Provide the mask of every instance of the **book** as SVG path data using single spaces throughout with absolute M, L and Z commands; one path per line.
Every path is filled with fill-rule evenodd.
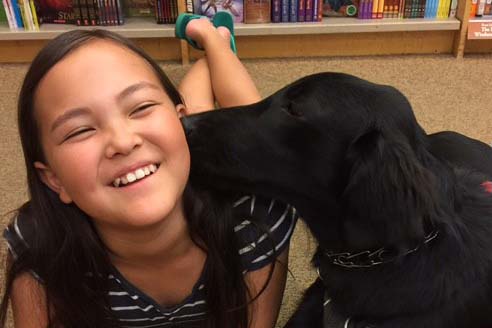
M 8 8 L 8 13 L 7 18 L 10 19 L 11 24 L 12 22 L 13 29 L 17 29 L 19 28 L 18 21 L 17 23 L 15 12 L 11 0 L 5 0 L 6 5 L 8 5 L 4 8 Z
M 305 7 L 305 22 L 312 22 L 313 20 L 313 0 L 306 0 Z
M 4 7 L 4 1 L 0 2 L 0 24 L 8 24 L 7 16 L 6 11 Z M 5 5 L 6 7 L 6 4 Z
M 244 0 L 244 22 L 249 24 L 252 23 L 271 23 L 271 0 Z
M 478 0 L 477 8 L 475 17 L 480 17 L 484 15 L 485 8 L 486 2 L 485 0 Z
M 304 22 L 305 20 L 305 8 L 306 0 L 298 0 L 298 22 Z
M 289 22 L 297 22 L 298 16 L 298 0 L 290 0 L 289 5 Z
M 486 0 L 485 2 L 485 6 L 484 15 L 489 15 L 491 14 L 492 4 L 492 0 Z M 451 3 L 451 10 L 453 10 L 453 2 L 457 0 L 453 0 Z M 451 16 L 451 12 L 449 15 Z M 456 17 L 456 14 L 455 15 Z
M 73 10 L 73 4 L 72 0 L 39 0 L 39 14 L 38 16 L 43 23 L 68 24 L 75 24 L 75 16 Z
M 290 0 L 280 0 L 281 8 L 281 22 L 289 22 L 289 8 Z
M 383 10 L 385 2 L 385 0 L 381 0 L 378 1 L 377 13 L 377 17 L 375 18 L 382 19 L 383 17 Z M 386 1 L 390 1 L 388 0 L 386 0 Z
M 359 4 L 359 0 L 323 0 L 322 7 L 322 12 L 323 16 L 332 17 L 340 17 L 347 16 L 352 17 L 356 15 L 358 10 Z
M 124 14 L 127 17 L 155 17 L 155 5 L 154 0 L 126 0 L 123 2 Z M 187 1 L 187 12 L 193 12 L 193 1 Z
M 217 12 L 222 11 L 226 11 L 230 13 L 233 17 L 235 23 L 241 23 L 244 21 L 243 10 L 243 0 L 200 0 L 201 15 L 204 15 L 210 18 L 212 18 Z
M 13 10 L 13 15 L 15 19 L 17 27 L 20 28 L 24 28 L 24 25 L 21 12 L 20 7 L 17 0 L 10 0 L 10 5 Z
M 273 23 L 277 23 L 281 22 L 281 0 L 272 0 L 271 5 L 271 22 Z

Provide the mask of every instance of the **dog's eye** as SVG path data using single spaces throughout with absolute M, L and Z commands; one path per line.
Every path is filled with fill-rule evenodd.
M 302 117 L 302 113 L 296 110 L 293 105 L 294 104 L 290 103 L 282 108 L 291 116 L 296 117 Z

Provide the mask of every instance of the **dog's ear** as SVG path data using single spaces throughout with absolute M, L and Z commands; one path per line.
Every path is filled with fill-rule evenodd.
M 351 143 L 346 154 L 346 162 L 348 170 L 348 180 L 342 196 L 342 202 L 344 210 L 344 230 L 346 242 L 360 250 L 380 246 L 392 247 L 398 252 L 403 252 L 414 247 L 425 237 L 426 227 L 429 218 L 437 207 L 434 175 L 422 165 L 416 150 L 412 149 L 406 138 L 400 133 L 385 133 L 377 128 L 370 128 Z

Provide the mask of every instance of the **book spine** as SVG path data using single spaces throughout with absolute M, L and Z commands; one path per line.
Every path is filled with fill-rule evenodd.
M 300 22 L 304 22 L 305 20 L 305 8 L 306 0 L 298 0 L 298 21 Z
M 470 17 L 475 17 L 475 15 L 476 13 L 478 0 L 471 0 Z
M 26 16 L 24 4 L 24 0 L 17 0 L 17 5 L 19 9 L 21 19 L 23 26 L 25 30 L 29 30 L 29 27 Z
M 33 18 L 30 7 L 29 0 L 23 0 L 24 11 L 25 13 L 27 24 L 29 30 L 34 30 L 34 23 Z
M 322 21 L 323 13 L 323 0 L 315 0 L 317 5 L 316 6 L 316 11 L 317 15 L 316 20 L 317 22 L 321 22 Z
M 297 22 L 298 16 L 297 17 L 298 11 L 298 4 L 297 0 L 289 0 L 289 21 L 292 22 Z
M 12 16 L 10 11 L 9 6 L 7 2 L 7 0 L 2 0 L 3 8 L 4 9 L 8 24 L 9 28 L 11 29 L 15 29 L 15 24 L 14 24 Z
M 384 8 L 385 0 L 379 0 L 378 2 L 377 17 L 378 19 L 382 19 L 383 18 L 383 14 Z M 386 0 L 388 1 L 390 0 Z
M 484 14 L 486 1 L 484 0 L 479 0 L 477 7 L 476 16 L 478 17 L 482 17 Z
M 486 0 L 485 10 L 484 11 L 484 15 L 489 15 L 491 14 L 492 4 L 492 0 Z M 454 16 L 455 18 L 456 14 L 457 0 L 453 0 L 451 6 L 451 11 L 453 10 L 453 3 L 455 3 L 456 1 L 456 5 L 454 11 Z M 451 16 L 451 12 L 450 13 Z
M 313 0 L 306 0 L 305 11 L 305 21 L 308 22 L 312 22 L 313 20 Z
M 13 6 L 12 0 L 6 0 L 7 4 L 9 8 L 9 10 L 13 24 L 15 29 L 18 29 L 19 27 L 18 22 L 16 16 L 14 5 Z
M 272 8 L 271 13 L 271 19 L 272 23 L 279 23 L 281 20 L 281 0 L 272 0 L 272 5 L 271 3 Z
M 91 25 L 94 26 L 99 25 L 99 12 L 97 2 L 97 0 L 89 0 L 90 2 L 90 11 L 89 13 L 91 17 Z
M 288 22 L 289 20 L 289 4 L 290 0 L 281 0 L 281 22 Z
M 194 11 L 193 0 L 186 0 L 186 12 L 189 13 L 193 13 Z
M 366 0 L 359 0 L 359 6 L 357 16 L 358 19 L 362 19 L 364 18 L 365 10 L 365 4 Z
M 11 3 L 14 11 L 16 23 L 18 28 L 24 28 L 21 13 L 17 0 L 11 0 Z
M 318 6 L 318 2 L 317 0 L 313 0 L 312 9 L 313 13 L 312 17 L 312 21 L 315 22 L 317 21 L 317 14 Z
M 121 0 L 115 0 L 116 5 L 117 21 L 117 25 L 123 25 L 124 23 L 124 18 L 122 2 Z

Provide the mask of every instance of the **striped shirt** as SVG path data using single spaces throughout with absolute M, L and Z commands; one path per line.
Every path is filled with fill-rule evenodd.
M 260 269 L 275 260 L 272 256 L 274 247 L 277 254 L 281 253 L 288 245 L 298 217 L 295 208 L 287 204 L 257 196 L 243 196 L 233 204 L 233 214 L 238 223 L 233 229 L 238 238 L 239 244 L 238 252 L 243 266 L 243 273 Z M 130 282 L 115 268 L 113 274 L 109 275 L 109 289 L 108 293 L 111 308 L 115 316 L 119 320 L 122 327 L 200 327 L 200 324 L 206 316 L 205 287 L 202 275 L 195 284 L 190 295 L 184 299 L 181 303 L 171 307 L 163 307 Z M 28 248 L 28 242 L 22 232 L 23 223 L 16 218 L 4 231 L 4 236 L 10 250 L 14 257 Z M 257 228 L 253 221 L 264 225 L 263 230 Z M 34 276 L 39 279 L 34 271 Z

